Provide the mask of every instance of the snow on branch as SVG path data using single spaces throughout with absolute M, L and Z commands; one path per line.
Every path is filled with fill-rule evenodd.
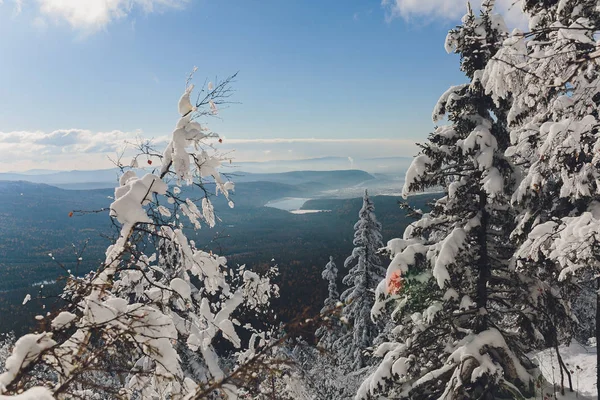
M 223 157 L 208 152 L 211 146 L 206 140 L 219 137 L 196 121 L 198 117 L 217 114 L 219 105 L 227 104 L 235 74 L 214 86 L 210 83 L 201 90 L 196 105 L 189 100 L 194 88 L 189 79 L 178 103 L 179 118 L 163 157 L 159 174 L 147 173 L 140 177 L 136 173 L 137 155 L 129 167 L 124 167 L 109 213 L 121 226 L 120 233 L 114 244 L 108 247 L 103 265 L 83 278 L 70 277 L 62 296 L 70 304 L 45 324 L 50 331 L 26 335 L 19 339 L 6 363 L 6 372 L 0 375 L 0 394 L 15 394 L 23 391 L 34 377 L 24 374 L 27 369 L 40 365 L 52 374 L 44 383 L 45 387 L 34 387 L 11 399 L 89 397 L 100 393 L 114 395 L 119 398 L 163 398 L 182 399 L 211 388 L 226 377 L 222 350 L 215 348 L 215 342 L 223 338 L 239 351 L 230 358 L 241 357 L 246 349 L 240 331 L 261 333 L 249 323 L 242 324 L 243 318 L 253 321 L 268 310 L 271 298 L 277 295 L 278 289 L 271 279 L 277 273 L 276 268 L 263 275 L 238 267 L 228 267 L 226 258 L 197 249 L 195 243 L 187 239 L 178 213 L 183 213 L 197 229 L 201 220 L 213 228 L 217 220 L 203 179 L 212 179 L 215 184 L 215 195 L 222 192 L 228 200 L 234 184 L 223 179 L 219 171 Z M 204 194 L 200 206 L 188 198 L 182 199 L 181 182 L 201 188 Z M 224 383 L 211 390 L 224 390 L 232 395 L 237 391 L 233 383 Z M 145 143 L 140 148 L 143 154 L 155 156 Z M 175 183 L 169 180 L 172 175 L 177 179 Z

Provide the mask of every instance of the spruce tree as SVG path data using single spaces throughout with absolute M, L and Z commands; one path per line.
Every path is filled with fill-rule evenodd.
M 322 273 L 322 278 L 328 281 L 328 297 L 325 299 L 323 308 L 321 310 L 321 314 L 327 315 L 332 314 L 336 307 L 340 296 L 337 287 L 337 282 L 338 270 L 332 256 L 330 256 L 330 260 L 326 265 Z M 318 328 L 315 334 L 319 339 L 319 346 L 329 350 L 333 350 L 333 345 L 337 337 L 339 328 L 339 323 L 333 318 L 327 318 L 332 323 L 328 326 L 322 326 Z
M 342 312 L 343 318 L 348 322 L 350 327 L 338 341 L 337 345 L 340 352 L 340 362 L 353 370 L 358 370 L 367 365 L 367 359 L 364 352 L 372 343 L 378 332 L 376 324 L 372 321 L 370 311 L 375 302 L 374 289 L 386 273 L 379 256 L 379 249 L 383 247 L 381 231 L 381 224 L 377 221 L 374 211 L 374 205 L 365 190 L 362 207 L 359 213 L 359 219 L 354 227 L 355 231 L 353 244 L 356 246 L 351 254 L 345 261 L 344 266 L 350 270 L 343 280 L 343 284 L 349 287 L 341 294 L 341 299 L 344 305 Z
M 524 2 L 524 9 L 530 20 L 531 38 L 526 44 L 525 37 L 517 32 L 505 42 L 497 60 L 488 67 L 485 78 L 486 90 L 499 101 L 510 100 L 512 117 L 510 125 L 512 144 L 507 153 L 525 168 L 522 179 L 513 197 L 513 202 L 521 208 L 518 225 L 513 236 L 518 240 L 519 248 L 516 254 L 517 268 L 545 275 L 547 283 L 554 287 L 560 280 L 563 284 L 573 278 L 586 279 L 600 272 L 600 229 L 600 176 L 598 172 L 600 161 L 598 90 L 600 83 L 600 68 L 594 60 L 597 56 L 595 34 L 599 28 L 600 16 L 596 1 L 571 1 L 545 0 Z M 568 299 L 585 303 L 586 299 L 573 298 L 573 293 L 587 293 L 562 286 L 562 294 Z M 600 311 L 600 297 L 596 294 L 596 320 Z M 548 296 L 548 287 L 542 287 L 539 296 Z M 600 328 L 596 322 L 596 337 L 600 340 Z M 600 385 L 600 369 L 597 381 Z M 508 75 L 514 78 L 503 80 Z
M 336 265 L 333 260 L 333 256 L 330 256 L 330 261 L 326 264 L 325 268 L 322 273 L 322 278 L 328 281 L 328 297 L 324 302 L 324 306 L 321 312 L 326 312 L 332 310 L 336 305 L 339 300 L 339 295 L 337 287 L 337 283 L 338 269 Z
M 367 398 L 381 394 L 394 398 L 425 399 L 468 399 L 518 398 L 530 395 L 532 378 L 526 368 L 530 366 L 525 353 L 534 333 L 534 316 L 527 304 L 526 296 L 532 284 L 531 280 L 514 272 L 510 263 L 514 248 L 509 241 L 515 217 L 509 203 L 515 178 L 515 168 L 503 154 L 510 143 L 506 127 L 507 109 L 504 104 L 496 104 L 485 92 L 481 82 L 484 69 L 507 33 L 501 17 L 492 12 L 493 4 L 487 3 L 478 18 L 469 7 L 462 24 L 448 34 L 445 48 L 460 55 L 461 68 L 470 82 L 449 89 L 440 99 L 433 112 L 434 123 L 447 117 L 449 124 L 437 127 L 414 160 L 406 175 L 404 195 L 428 189 L 443 188 L 444 194 L 421 219 L 411 224 L 404 232 L 404 237 L 387 244 L 393 256 L 384 281 L 377 288 L 378 302 L 372 311 L 376 316 L 387 302 L 397 304 L 392 316 L 397 322 L 391 340 L 378 346 L 375 354 L 383 358 L 379 366 L 361 386 L 357 398 Z

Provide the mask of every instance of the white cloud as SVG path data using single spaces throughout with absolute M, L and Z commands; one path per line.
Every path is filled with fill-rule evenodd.
M 23 0 L 14 0 L 14 5 L 13 16 L 18 16 L 22 11 Z
M 159 12 L 166 9 L 173 8 L 180 8 L 187 4 L 190 0 L 30 0 L 36 1 L 39 6 L 40 15 L 59 21 L 65 21 L 74 29 L 87 32 L 94 32 L 104 28 L 114 20 L 127 17 L 134 9 L 140 9 L 146 13 Z
M 140 136 L 140 131 L 132 132 L 124 132 L 116 130 L 105 132 L 93 132 L 88 130 L 78 129 L 60 129 L 48 133 L 40 131 L 31 132 L 27 131 L 0 132 L 0 149 L 10 146 L 24 152 L 31 152 L 36 148 L 43 147 L 51 151 L 90 153 L 113 152 L 123 147 L 124 142 L 134 140 Z
M 433 20 L 458 21 L 466 12 L 466 0 L 382 0 L 382 5 L 386 11 L 386 15 L 389 20 L 399 17 L 409 20 L 417 18 L 429 21 Z M 527 22 L 525 17 L 521 10 L 521 0 L 495 0 L 495 8 L 499 13 L 503 15 L 506 22 L 509 27 L 516 27 L 527 28 Z M 483 1 L 475 0 L 471 2 L 474 10 L 478 9 Z
M 106 155 L 114 155 L 123 149 L 126 142 L 134 142 L 140 135 L 140 131 L 132 132 L 113 131 L 105 132 L 95 132 L 79 129 L 62 129 L 47 133 L 40 131 L 24 131 L 0 132 L 0 152 L 3 156 L 0 162 L 0 170 L 5 171 L 20 168 L 38 168 L 39 164 L 48 165 L 57 164 L 57 168 L 63 168 L 72 169 L 76 168 L 93 169 L 99 167 L 93 165 L 89 161 L 99 162 L 104 167 L 108 167 Z M 75 162 L 79 158 L 79 163 Z M 76 165 L 68 165 L 72 163 Z
M 113 157 L 124 149 L 125 142 L 134 143 L 143 136 L 141 131 L 127 132 L 119 131 L 97 132 L 81 129 L 62 129 L 50 132 L 26 131 L 0 132 L 0 172 L 41 168 L 62 170 L 111 168 L 112 164 L 107 156 Z M 414 141 L 402 139 L 376 139 L 279 138 L 265 139 L 239 139 L 224 137 L 223 143 L 213 142 L 216 150 L 233 158 L 234 162 L 239 161 L 257 161 L 292 160 L 335 156 L 351 159 L 358 158 L 413 156 L 417 150 Z M 166 145 L 168 137 L 162 136 L 152 141 L 154 145 L 160 152 Z M 131 150 L 125 156 L 130 156 Z
M 12 14 L 13 18 L 18 16 L 22 12 L 23 4 L 24 0 L 8 0 L 13 3 L 13 12 Z M 4 3 L 4 0 L 0 0 L 0 5 L 1 7 Z

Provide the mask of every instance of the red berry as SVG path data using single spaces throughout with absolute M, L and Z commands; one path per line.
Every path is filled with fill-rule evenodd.
M 219 138 L 218 142 L 219 140 L 219 143 L 221 143 L 223 142 L 222 138 Z
M 150 160 L 147 160 L 147 162 L 150 166 L 152 164 L 152 160 L 148 159 Z

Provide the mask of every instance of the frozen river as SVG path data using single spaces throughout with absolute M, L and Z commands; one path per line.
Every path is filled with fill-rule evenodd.
M 293 211 L 298 210 L 311 198 L 304 198 L 286 197 L 288 198 L 283 198 L 268 202 L 265 206 L 279 209 L 287 211 Z
M 274 200 L 274 201 L 269 202 L 264 206 L 280 209 L 295 214 L 307 214 L 323 212 L 328 212 L 331 210 L 301 210 L 301 207 L 311 198 L 294 198 L 288 197 Z

